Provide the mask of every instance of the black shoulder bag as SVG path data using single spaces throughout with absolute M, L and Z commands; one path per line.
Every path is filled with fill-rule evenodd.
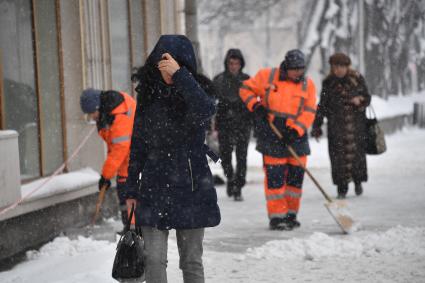
M 135 231 L 130 229 L 131 220 L 133 216 L 134 212 L 134 205 L 133 205 L 129 216 L 129 220 L 125 228 L 124 233 L 121 237 L 117 245 L 115 257 L 112 270 L 112 277 L 120 282 L 125 282 L 128 280 L 137 280 L 137 282 L 144 282 L 145 278 L 144 261 L 143 253 L 144 247 L 144 242 L 140 232 L 136 232 L 138 229 Z
M 372 106 L 370 104 L 369 109 L 369 117 L 366 118 L 366 154 L 372 155 L 376 155 L 384 153 L 387 150 L 385 140 L 384 133 L 379 125 L 375 112 Z

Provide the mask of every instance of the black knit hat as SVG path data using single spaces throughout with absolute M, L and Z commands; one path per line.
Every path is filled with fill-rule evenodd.
M 87 114 L 92 113 L 93 113 L 98 110 L 100 106 L 100 102 L 101 90 L 90 88 L 88 88 L 83 91 L 80 97 L 80 105 L 83 112 Z
M 293 49 L 295 50 L 291 50 L 286 53 L 285 58 L 284 64 L 286 69 L 288 70 L 293 69 L 300 69 L 305 68 L 306 64 L 305 63 L 305 57 L 302 51 L 298 49 Z

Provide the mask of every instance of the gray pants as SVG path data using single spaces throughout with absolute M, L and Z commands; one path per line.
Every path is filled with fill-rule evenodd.
M 183 279 L 185 283 L 204 283 L 204 273 L 202 261 L 203 248 L 204 228 L 198 229 L 176 230 L 177 242 L 180 259 L 179 264 L 180 269 L 183 271 Z M 151 227 L 143 226 L 142 231 L 144 242 L 145 266 L 146 283 L 167 283 L 167 277 L 166 270 L 167 264 L 167 256 L 168 240 L 169 230 L 160 230 Z

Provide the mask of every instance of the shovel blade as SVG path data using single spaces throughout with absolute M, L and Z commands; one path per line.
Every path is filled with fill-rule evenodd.
M 348 210 L 345 202 L 343 201 L 330 201 L 332 202 L 325 203 L 325 206 L 331 215 L 340 227 L 344 233 L 348 234 L 355 231 L 357 226 L 358 226 Z

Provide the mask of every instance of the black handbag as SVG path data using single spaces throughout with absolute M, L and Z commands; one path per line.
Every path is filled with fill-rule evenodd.
M 121 282 L 131 281 L 144 282 L 145 278 L 144 261 L 143 253 L 144 245 L 143 239 L 138 229 L 135 231 L 130 229 L 130 225 L 134 212 L 134 205 L 133 205 L 129 216 L 129 220 L 117 245 L 115 257 L 112 270 L 112 277 L 118 281 Z
M 365 153 L 371 155 L 376 155 L 384 153 L 387 149 L 386 146 L 384 133 L 379 125 L 375 112 L 372 106 L 369 106 L 369 117 L 366 118 L 366 146 Z

